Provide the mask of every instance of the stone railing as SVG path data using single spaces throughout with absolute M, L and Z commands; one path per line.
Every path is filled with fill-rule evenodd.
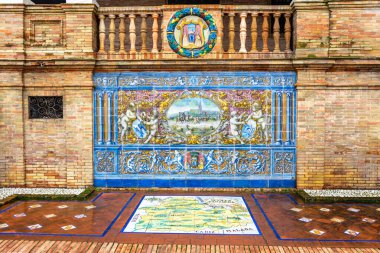
M 273 58 L 289 58 L 292 54 L 292 13 L 289 6 L 255 5 L 207 5 L 201 7 L 209 11 L 215 20 L 218 31 L 216 44 L 212 52 L 204 57 L 208 58 L 225 59 L 244 58 L 248 59 Z M 98 30 L 99 36 L 99 42 L 98 59 L 173 59 L 183 58 L 172 51 L 168 44 L 166 36 L 167 25 L 173 13 L 187 6 L 175 6 L 128 7 L 101 7 L 98 12 L 99 26 Z

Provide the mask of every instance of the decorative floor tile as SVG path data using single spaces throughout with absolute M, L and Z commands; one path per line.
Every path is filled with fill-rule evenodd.
M 45 217 L 49 219 L 49 218 L 53 218 L 57 216 L 58 215 L 52 214 L 47 214 L 49 215 L 44 215 Z
M 63 228 L 61 229 L 68 231 L 66 230 L 71 230 L 77 228 L 73 225 L 67 225 L 65 226 L 60 227 Z
M 84 214 L 81 214 L 73 216 L 78 219 L 81 219 L 86 217 L 88 216 Z
M 356 236 L 360 234 L 360 232 L 348 229 L 348 231 L 347 229 L 344 233 L 349 235 Z
M 31 230 L 33 230 L 42 228 L 42 225 L 38 224 L 33 224 L 35 225 L 26 226 Z
M 296 212 L 300 212 L 303 210 L 299 208 L 292 208 L 289 210 Z
M 344 219 L 335 217 L 333 218 L 330 219 L 330 220 L 337 223 L 341 223 L 345 221 Z
M 312 221 L 312 219 L 304 217 L 300 218 L 299 220 L 307 223 Z
M 38 236 L 42 234 L 48 236 L 50 235 L 62 237 L 60 236 L 82 236 L 96 237 L 101 238 L 105 236 L 124 210 L 129 205 L 135 194 L 131 193 L 101 193 L 95 197 L 93 202 L 89 201 L 44 201 L 41 208 L 32 209 L 31 206 L 39 205 L 32 201 L 20 201 L 13 204 L 0 210 L 0 240 L 2 235 L 9 236 L 15 234 L 18 236 L 29 236 L 33 235 Z M 86 206 L 96 206 L 97 208 L 85 213 L 84 212 Z M 26 216 L 25 218 L 16 218 Z
M 29 206 L 29 208 L 33 208 L 31 209 L 42 207 L 42 205 L 40 204 L 37 204 Z
M 354 208 L 351 207 L 351 208 L 346 209 L 351 212 L 356 212 L 354 213 L 360 212 L 360 209 Z
M 300 198 L 288 194 L 270 193 L 257 193 L 252 195 L 253 199 L 264 216 L 270 227 L 280 240 L 311 241 L 321 241 L 325 242 L 329 241 L 358 242 L 367 242 L 380 243 L 380 224 L 375 220 L 379 213 L 375 210 L 380 206 L 375 204 L 361 204 L 349 205 L 341 203 L 328 204 L 312 203 L 304 203 Z M 302 213 L 288 211 L 295 208 L 302 209 Z M 324 212 L 324 208 L 330 210 L 330 212 Z M 324 234 L 322 237 L 316 236 Z M 359 234 L 354 232 L 360 232 Z
M 17 218 L 21 217 L 25 217 L 27 215 L 24 213 L 20 213 L 12 215 Z
M 122 232 L 149 233 L 184 233 L 207 234 L 251 234 L 256 235 L 260 234 L 259 230 L 252 217 L 242 197 L 216 196 L 145 196 L 130 220 Z
M 315 229 L 311 230 L 309 232 L 316 235 L 320 235 L 318 236 L 325 234 L 325 232 L 321 230 Z
M 6 228 L 10 226 L 6 223 L 2 223 L 1 225 L 0 223 L 0 228 Z
M 368 223 L 372 223 L 371 224 L 376 222 L 376 220 L 374 219 L 368 218 L 364 218 L 361 220 Z

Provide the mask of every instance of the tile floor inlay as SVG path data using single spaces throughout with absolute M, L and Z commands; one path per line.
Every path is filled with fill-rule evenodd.
M 379 206 L 375 204 L 341 204 L 337 203 L 331 204 L 310 204 L 298 203 L 290 194 L 253 194 L 252 196 L 278 239 L 283 240 L 316 241 L 333 241 L 356 242 L 380 242 L 380 225 L 378 212 Z
M 88 236 L 103 237 L 108 231 L 135 195 L 132 193 L 101 193 L 91 201 L 19 201 L 0 212 L 0 235 L 48 235 L 71 236 Z
M 217 234 L 232 234 L 259 235 L 261 234 L 247 206 L 243 197 L 220 196 L 145 196 L 124 228 L 122 232 L 147 233 L 172 233 Z

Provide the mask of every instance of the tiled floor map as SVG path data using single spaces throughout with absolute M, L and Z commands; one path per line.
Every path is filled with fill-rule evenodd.
M 66 201 L 63 203 L 59 201 L 20 201 L 13 204 L 0 212 L 0 235 L 51 235 L 70 236 L 74 235 L 83 236 L 91 236 L 100 237 L 104 236 L 119 216 L 124 208 L 135 195 L 131 193 L 101 193 L 91 201 Z
M 380 226 L 379 205 L 351 204 L 305 204 L 299 203 L 289 195 L 285 194 L 253 194 L 254 199 L 279 240 L 321 241 L 342 241 L 365 242 L 380 242 Z
M 207 234 L 244 234 L 259 235 L 260 232 L 251 215 L 243 198 L 239 197 L 213 196 L 145 196 L 131 217 L 123 231 L 123 232 L 148 233 L 184 233 Z

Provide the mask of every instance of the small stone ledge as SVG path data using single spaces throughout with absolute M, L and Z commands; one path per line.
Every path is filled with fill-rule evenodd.
M 350 203 L 380 203 L 380 190 L 360 190 L 338 189 L 311 190 L 306 189 L 304 190 L 299 190 L 298 193 L 301 198 L 307 203 L 333 203 L 337 202 Z
M 75 189 L 57 188 L 0 188 L 0 206 L 19 200 L 85 200 L 93 193 L 94 189 L 92 186 L 88 188 Z

